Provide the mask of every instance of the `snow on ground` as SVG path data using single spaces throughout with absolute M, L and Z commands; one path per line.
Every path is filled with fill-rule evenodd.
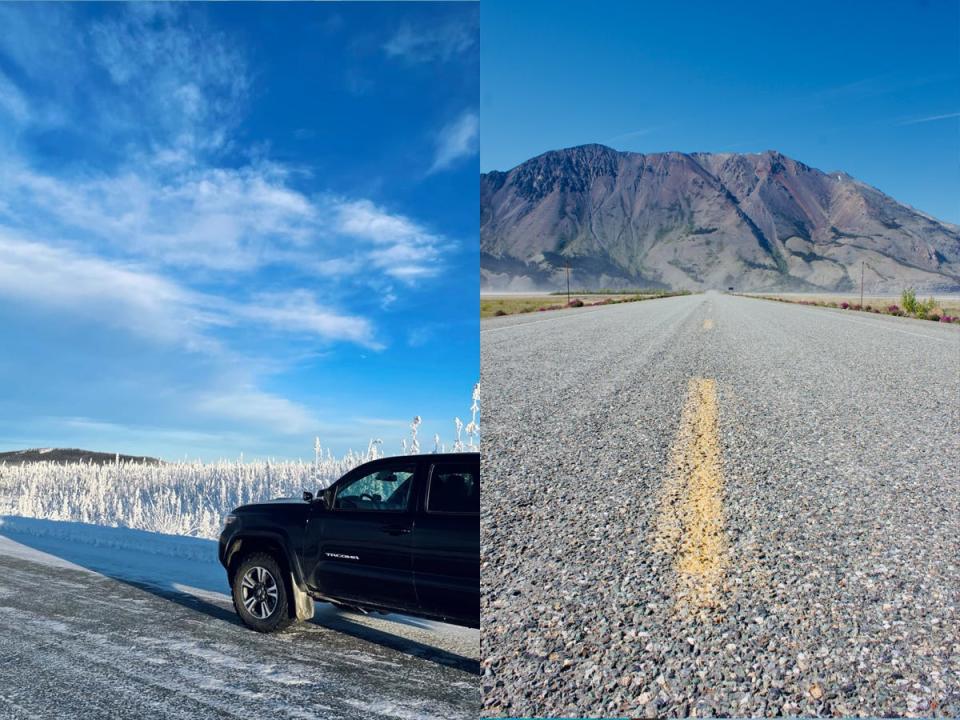
M 329 720 L 409 720 L 413 718 L 477 718 L 480 705 L 479 632 L 398 616 L 364 616 L 320 606 L 313 622 L 297 624 L 284 634 L 262 635 L 243 627 L 233 611 L 212 541 L 37 519 L 0 516 L 0 718 L 92 720 L 105 717 L 150 717 L 159 720 L 192 720 L 196 718 L 305 718 Z
M 80 523 L 0 515 L 0 554 L 51 566 L 85 570 L 175 593 L 182 593 L 234 612 L 225 573 L 217 558 L 217 542 L 212 540 L 154 533 L 127 528 L 113 528 Z M 397 614 L 369 616 L 350 614 L 351 622 L 471 658 L 479 657 L 479 630 L 465 628 Z M 328 604 L 317 603 L 317 618 L 337 616 L 341 613 Z
M 0 465 L 0 578 L 0 718 L 95 717 L 283 717 L 364 720 L 371 718 L 475 718 L 479 710 L 479 631 L 397 614 L 369 615 L 342 612 L 318 602 L 314 621 L 295 625 L 288 633 L 264 636 L 244 628 L 235 615 L 224 570 L 217 561 L 217 542 L 224 516 L 237 506 L 324 488 L 356 465 L 381 455 L 373 442 L 365 454 L 318 455 L 314 463 L 261 461 L 148 465 L 128 462 Z M 457 421 L 455 451 L 479 449 L 478 391 L 475 387 L 470 424 Z M 409 450 L 417 452 L 416 420 Z
M 217 559 L 217 543 L 212 540 L 154 533 L 126 528 L 112 528 L 79 523 L 0 515 L 0 553 L 32 561 L 61 567 L 84 568 L 103 574 L 165 586 L 180 584 L 220 593 L 229 601 L 225 574 Z

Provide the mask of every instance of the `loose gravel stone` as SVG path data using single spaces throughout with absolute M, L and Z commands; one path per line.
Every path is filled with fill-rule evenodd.
M 484 716 L 638 716 L 645 717 L 801 715 L 957 716 L 960 712 L 960 337 L 957 328 L 897 318 L 860 316 L 852 323 L 847 313 L 708 293 L 590 310 L 501 318 L 481 324 L 481 356 L 485 430 L 483 458 L 482 589 Z M 731 557 L 722 586 L 723 606 L 707 615 L 682 611 L 672 558 L 653 552 L 650 541 L 690 378 L 715 379 L 723 474 L 724 529 Z

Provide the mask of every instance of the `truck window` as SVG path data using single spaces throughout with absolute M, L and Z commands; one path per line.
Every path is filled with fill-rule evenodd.
M 378 470 L 351 480 L 337 489 L 333 507 L 338 510 L 391 511 L 405 511 L 408 506 L 415 468 L 413 465 L 400 469 L 389 468 Z
M 439 464 L 433 466 L 430 475 L 427 500 L 427 512 L 465 514 L 480 514 L 480 486 L 478 474 L 475 469 L 462 465 L 449 465 Z

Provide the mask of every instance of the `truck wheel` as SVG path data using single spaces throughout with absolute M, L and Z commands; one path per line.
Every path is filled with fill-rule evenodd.
M 272 555 L 259 551 L 243 559 L 233 576 L 232 596 L 235 609 L 243 622 L 252 629 L 263 633 L 278 632 L 288 627 L 294 620 L 290 617 L 288 596 L 282 568 Z

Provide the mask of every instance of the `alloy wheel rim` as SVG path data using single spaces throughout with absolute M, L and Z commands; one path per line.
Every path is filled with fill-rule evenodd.
M 277 583 L 274 577 L 266 568 L 259 566 L 254 566 L 245 573 L 241 582 L 241 600 L 246 610 L 255 618 L 263 620 L 271 616 L 278 605 L 279 596 Z

